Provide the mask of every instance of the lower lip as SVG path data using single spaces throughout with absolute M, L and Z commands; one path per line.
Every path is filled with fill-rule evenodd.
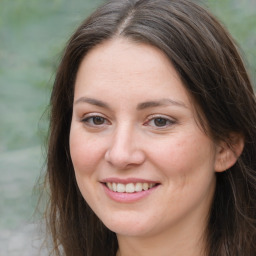
M 105 186 L 105 184 L 102 184 L 103 188 L 104 188 L 105 192 L 112 200 L 123 203 L 129 203 L 138 201 L 146 197 L 156 190 L 158 186 L 158 185 L 148 190 L 139 192 L 129 193 L 123 193 L 115 192 L 111 191 L 108 187 Z

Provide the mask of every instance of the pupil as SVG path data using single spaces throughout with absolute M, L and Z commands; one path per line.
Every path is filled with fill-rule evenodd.
M 154 120 L 156 126 L 165 126 L 166 124 L 166 120 L 162 118 L 156 118 L 155 121 Z
M 103 124 L 104 123 L 104 119 L 103 118 L 98 116 L 99 117 L 94 117 L 93 122 L 94 120 L 94 124 L 99 125 Z

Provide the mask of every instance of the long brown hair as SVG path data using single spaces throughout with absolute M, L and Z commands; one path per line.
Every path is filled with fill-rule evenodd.
M 52 238 L 54 255 L 81 256 L 92 256 L 99 255 L 114 256 L 118 247 L 115 233 L 107 229 L 92 211 L 82 196 L 77 186 L 69 150 L 69 136 L 73 103 L 74 84 L 80 63 L 84 56 L 95 46 L 114 37 L 124 37 L 135 42 L 141 42 L 153 45 L 163 51 L 175 67 L 187 90 L 195 101 L 201 127 L 207 126 L 212 140 L 225 140 L 232 148 L 231 132 L 243 134 L 245 144 L 243 152 L 234 166 L 222 173 L 217 173 L 216 191 L 210 213 L 206 232 L 207 250 L 206 255 L 213 256 L 256 256 L 256 106 L 254 92 L 243 63 L 235 45 L 230 35 L 208 11 L 189 0 L 116 0 L 107 2 L 86 19 L 69 40 L 58 69 L 51 97 L 51 112 L 48 149 L 46 184 L 50 191 L 50 198 L 46 218 Z

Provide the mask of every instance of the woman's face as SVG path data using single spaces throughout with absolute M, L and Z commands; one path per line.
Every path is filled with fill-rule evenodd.
M 167 233 L 182 228 L 197 229 L 206 220 L 215 188 L 215 177 L 214 172 L 217 148 L 210 138 L 198 127 L 194 115 L 194 107 L 187 92 L 173 67 L 167 58 L 160 50 L 145 44 L 137 44 L 124 39 L 115 39 L 106 42 L 92 49 L 85 57 L 80 65 L 75 84 L 73 115 L 70 134 L 70 149 L 77 182 L 83 196 L 91 208 L 109 229 L 123 236 L 148 236 Z

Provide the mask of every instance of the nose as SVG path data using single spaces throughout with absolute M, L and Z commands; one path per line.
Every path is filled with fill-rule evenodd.
M 142 164 L 145 160 L 145 156 L 144 152 L 141 147 L 140 140 L 136 140 L 136 133 L 133 129 L 128 129 L 128 127 L 122 127 L 115 131 L 108 148 L 105 154 L 105 160 L 114 167 L 118 169 L 128 169 Z

